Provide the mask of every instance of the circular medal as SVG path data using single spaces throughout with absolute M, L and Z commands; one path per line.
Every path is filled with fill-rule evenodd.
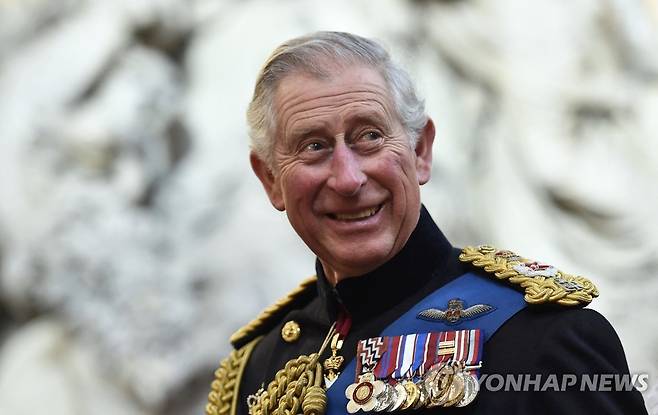
M 453 376 L 451 384 L 447 393 L 447 397 L 445 401 L 442 406 L 447 407 L 452 406 L 459 402 L 463 397 L 465 393 L 465 383 L 464 376 L 463 372 L 458 372 Z
M 428 393 L 429 402 L 428 403 L 428 407 L 433 407 L 432 400 L 436 392 L 436 384 L 435 386 L 436 379 L 442 366 L 441 364 L 435 364 L 431 368 L 427 370 L 423 376 L 423 383 L 425 384 L 425 388 Z
M 430 406 L 432 407 L 445 405 L 444 404 L 448 398 L 448 394 L 451 383 L 455 373 L 455 370 L 453 366 L 448 364 L 443 364 L 438 369 L 433 381 L 428 385 L 428 389 L 430 396 Z
M 407 393 L 407 397 L 404 403 L 399 410 L 405 410 L 413 407 L 417 402 L 419 398 L 420 392 L 417 386 L 413 382 L 409 380 L 405 380 L 402 385 Z
M 408 395 L 405 388 L 401 383 L 397 383 L 394 387 L 396 392 L 396 397 L 395 401 L 392 406 L 387 409 L 388 412 L 392 412 L 396 411 L 402 407 L 406 400 Z
M 465 389 L 464 397 L 454 406 L 459 407 L 463 407 L 468 405 L 476 398 L 480 388 L 479 383 L 477 379 L 474 375 L 470 375 L 466 374 L 464 380 L 464 391 Z
M 418 409 L 427 406 L 425 405 L 429 402 L 429 398 L 428 393 L 423 382 L 421 381 L 416 384 L 420 393 L 419 392 L 419 397 L 418 401 L 415 406 L 414 404 L 414 409 Z
M 352 414 L 360 410 L 367 412 L 372 411 L 377 406 L 378 402 L 377 398 L 385 391 L 385 384 L 381 381 L 375 381 L 363 380 L 363 377 L 360 382 L 349 385 L 345 392 L 345 396 L 348 398 L 347 411 Z
M 391 387 L 387 384 L 385 385 L 384 391 L 375 397 L 377 404 L 372 411 L 379 412 L 386 410 L 391 404 L 393 400 L 393 396 L 391 396 Z
M 365 404 L 373 397 L 374 387 L 372 383 L 366 381 L 358 384 L 354 391 L 352 395 L 352 399 L 357 403 L 361 405 Z

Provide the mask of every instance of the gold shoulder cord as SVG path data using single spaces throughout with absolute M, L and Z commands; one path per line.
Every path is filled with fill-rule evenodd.
M 215 378 L 211 385 L 211 390 L 208 397 L 208 402 L 205 409 L 205 415 L 233 415 L 236 413 L 237 401 L 239 395 L 238 390 L 243 372 L 249 357 L 253 349 L 262 337 L 258 337 L 239 349 L 234 351 L 226 358 L 222 360 L 219 367 L 215 372 Z
M 323 384 L 324 379 L 322 366 L 319 359 L 335 332 L 335 323 L 330 329 L 328 334 L 318 352 L 300 356 L 287 362 L 283 369 L 279 370 L 272 381 L 268 384 L 267 389 L 262 389 L 248 398 L 249 415 L 267 415 L 271 414 L 284 415 L 292 415 L 302 413 L 306 415 L 321 415 L 325 413 L 327 402 L 326 394 Z
M 494 275 L 497 279 L 507 281 L 524 289 L 525 293 L 525 301 L 530 304 L 556 303 L 565 306 L 583 306 L 588 304 L 599 295 L 599 291 L 591 281 L 581 276 L 576 276 L 565 273 L 550 266 L 526 259 L 510 251 L 497 249 L 488 245 L 482 245 L 478 247 L 465 247 L 459 257 L 462 262 L 468 262 Z

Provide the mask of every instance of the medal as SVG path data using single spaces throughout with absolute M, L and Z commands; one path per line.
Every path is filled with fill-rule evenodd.
M 407 394 L 406 400 L 400 408 L 400 410 L 405 410 L 413 407 L 418 402 L 420 395 L 420 390 L 414 382 L 410 380 L 406 380 L 402 382 L 402 385 L 405 390 Z
M 423 382 L 422 381 L 416 384 L 416 385 L 419 391 L 419 398 L 416 404 L 415 406 L 414 404 L 414 409 L 419 409 L 423 407 L 425 407 L 428 402 L 428 394 L 425 387 Z
M 335 333 L 332 338 L 330 346 L 332 355 L 324 361 L 323 366 L 328 372 L 325 376 L 325 384 L 326 388 L 329 388 L 337 378 L 340 373 L 339 370 L 342 365 L 344 361 L 343 356 L 338 355 L 338 351 L 342 348 L 343 341 L 340 337 L 340 333 Z
M 442 406 L 449 407 L 454 405 L 459 402 L 463 398 L 464 394 L 464 379 L 462 375 L 462 372 L 458 372 L 452 377 L 452 381 L 448 390 L 445 395 L 446 397 L 445 401 Z
M 385 389 L 383 393 L 377 398 L 378 403 L 374 410 L 376 412 L 381 412 L 387 410 L 394 404 L 397 397 L 396 389 L 390 385 L 385 384 Z
M 377 380 L 372 372 L 382 355 L 385 349 L 385 343 L 381 337 L 364 340 L 359 340 L 357 348 L 357 377 L 358 381 L 348 386 L 345 391 L 345 395 L 348 400 L 347 411 L 352 414 L 360 410 L 367 412 L 372 411 L 380 405 L 380 399 L 387 399 L 381 395 L 386 391 L 386 384 L 380 380 Z
M 448 394 L 455 372 L 454 368 L 452 364 L 444 363 L 437 369 L 437 373 L 434 381 L 430 383 L 429 387 L 430 391 L 431 407 L 439 406 L 443 406 L 448 398 Z
M 396 391 L 396 398 L 392 406 L 387 409 L 388 412 L 393 412 L 399 410 L 405 402 L 407 398 L 407 393 L 405 387 L 400 383 L 396 383 L 394 387 Z
M 372 411 L 377 406 L 378 402 L 377 398 L 384 392 L 386 388 L 384 382 L 377 380 L 375 380 L 373 374 L 366 374 L 360 378 L 358 383 L 354 383 L 348 386 L 345 392 L 346 399 L 348 397 L 347 411 L 351 414 L 355 413 L 361 410 L 368 412 Z
M 458 407 L 462 407 L 466 406 L 472 402 L 476 397 L 479 391 L 479 383 L 475 376 L 473 375 L 466 374 L 464 380 L 464 395 L 462 399 L 454 406 Z
M 482 364 L 476 364 L 482 353 L 481 335 L 479 329 L 431 333 L 415 333 L 397 336 L 378 337 L 359 341 L 357 348 L 356 371 L 356 381 L 346 389 L 345 394 L 349 401 L 346 408 L 351 415 L 359 411 L 390 412 L 436 407 L 467 406 L 476 398 L 479 388 L 476 371 Z

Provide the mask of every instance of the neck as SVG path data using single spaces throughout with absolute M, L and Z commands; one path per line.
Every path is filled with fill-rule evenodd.
M 324 276 L 329 284 L 335 287 L 339 281 L 343 280 L 343 279 L 347 278 L 347 274 L 339 271 L 330 266 L 324 261 L 318 258 L 324 272 Z
M 324 277 L 331 286 L 335 286 L 342 281 L 352 278 L 356 278 L 365 275 L 379 267 L 381 264 L 377 264 L 370 267 L 364 267 L 363 269 L 351 268 L 350 269 L 337 267 L 333 266 L 328 262 L 318 257 L 318 261 L 322 268 Z
M 318 258 L 316 269 L 319 279 L 319 289 L 330 311 L 337 300 L 352 314 L 356 321 L 362 316 L 378 313 L 393 306 L 417 291 L 429 281 L 436 270 L 447 261 L 452 249 L 449 243 L 438 229 L 425 209 L 423 208 L 419 222 L 405 246 L 390 259 L 377 267 L 360 273 L 346 273 L 335 269 Z M 378 301 L 364 301 L 368 298 L 376 298 Z

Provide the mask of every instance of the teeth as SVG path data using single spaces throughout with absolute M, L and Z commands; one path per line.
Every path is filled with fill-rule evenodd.
M 335 214 L 335 218 L 341 220 L 352 220 L 365 218 L 369 217 L 373 215 L 377 212 L 379 207 L 377 206 L 361 211 L 362 212 L 351 213 L 339 214 Z

